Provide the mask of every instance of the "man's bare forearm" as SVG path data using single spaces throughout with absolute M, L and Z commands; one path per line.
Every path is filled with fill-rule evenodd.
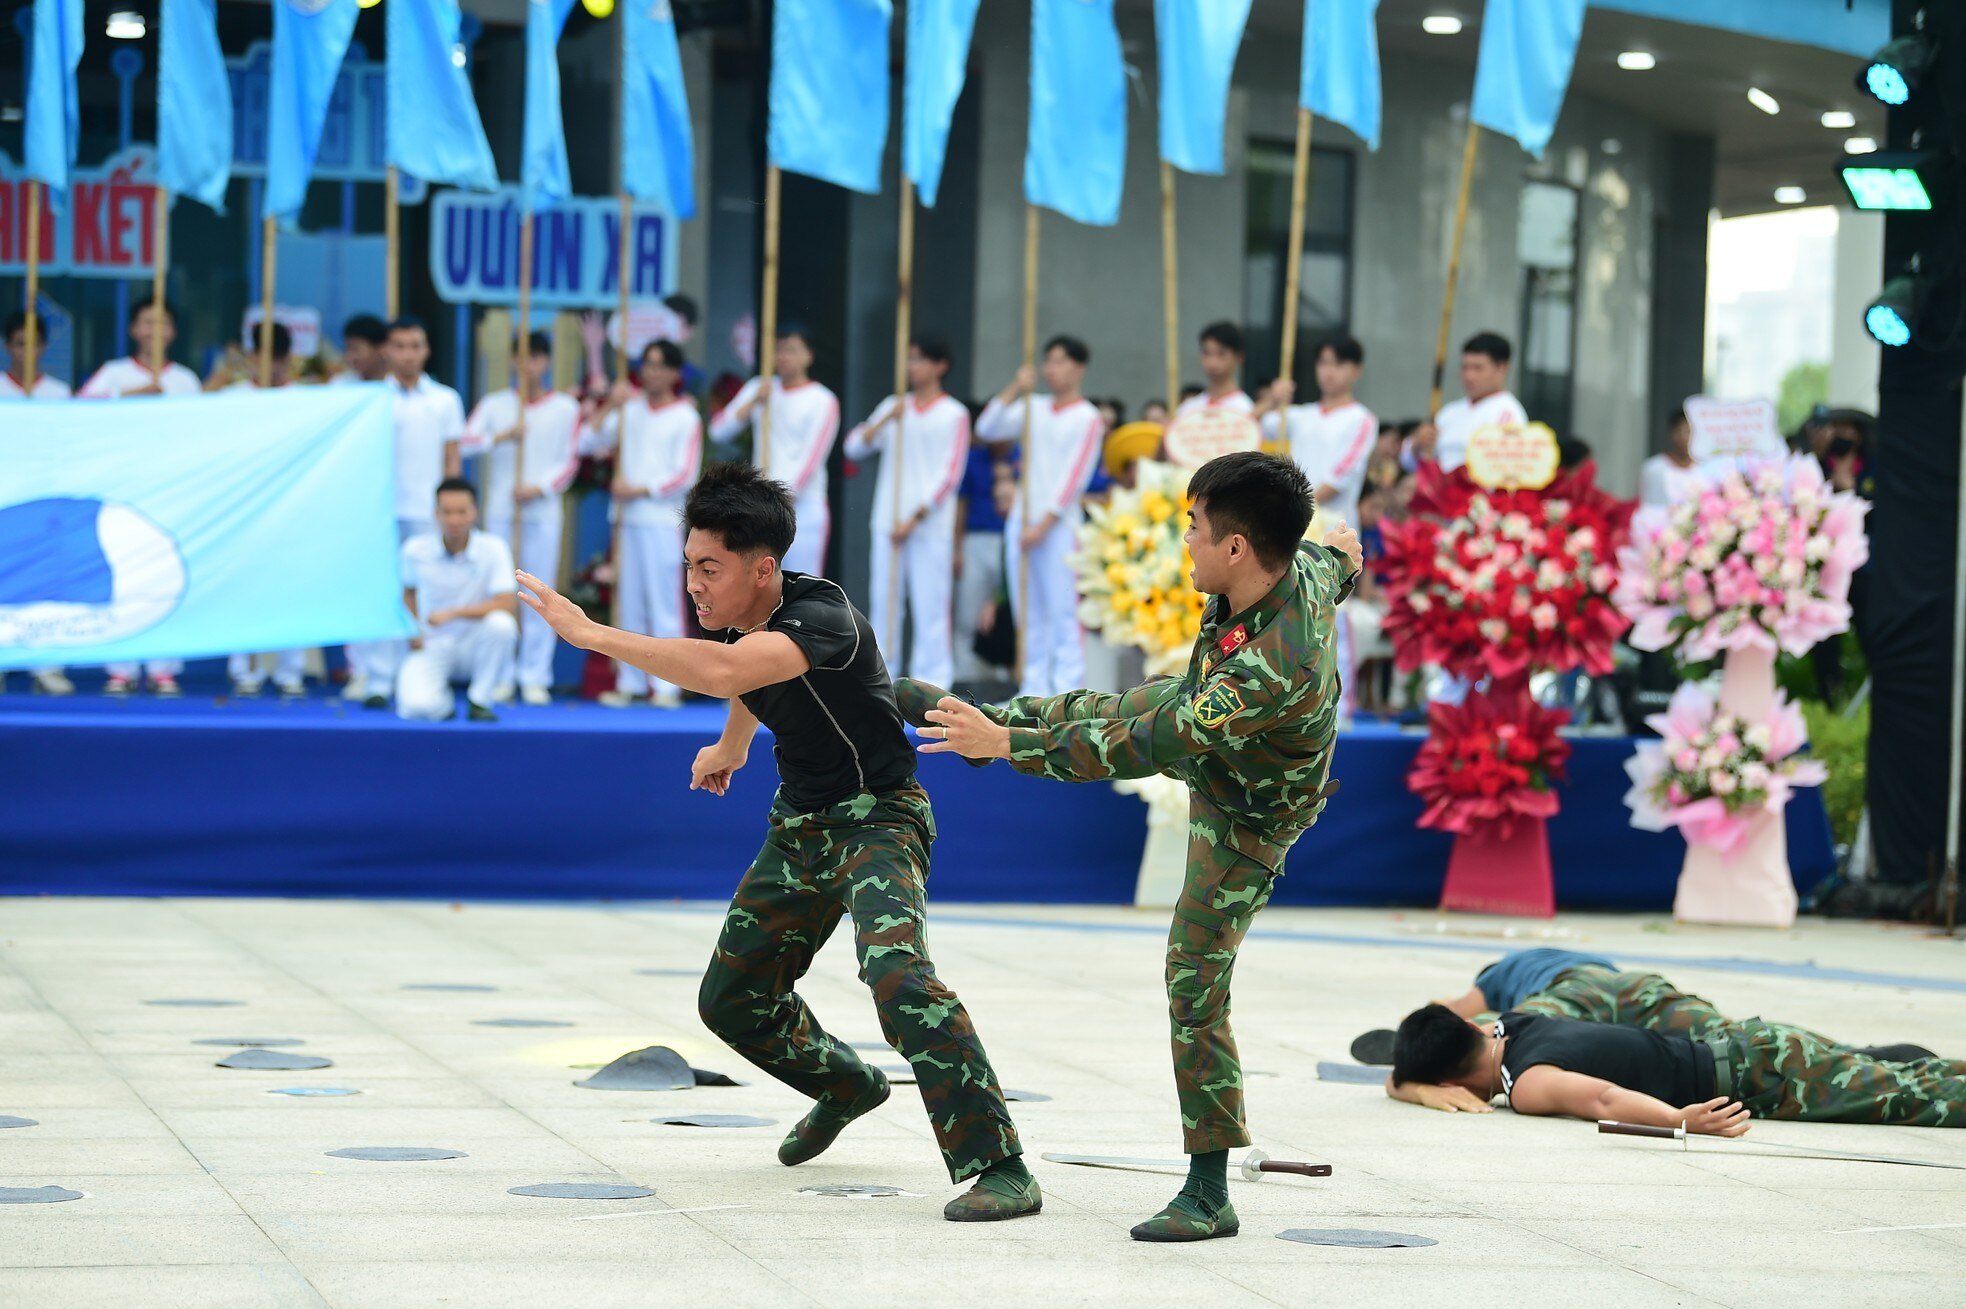
M 758 728 L 759 722 L 739 698 L 733 696 L 729 701 L 729 711 L 720 744 L 728 747 L 748 747 Z
M 736 696 L 754 688 L 737 686 L 730 647 L 717 642 L 688 638 L 655 638 L 597 624 L 575 644 L 630 665 L 663 682 L 667 682 L 693 693 L 734 700 Z

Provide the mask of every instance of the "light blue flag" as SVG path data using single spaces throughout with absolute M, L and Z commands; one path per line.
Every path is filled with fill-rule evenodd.
M 8 453 L 0 468 L 0 656 L 0 669 L 158 658 L 199 658 L 243 650 L 291 649 L 413 635 L 401 598 L 394 513 L 393 401 L 383 384 L 343 387 L 301 387 L 99 405 L 42 405 L 7 419 Z
M 465 69 L 455 62 L 462 17 L 457 0 L 399 0 L 385 5 L 386 69 L 386 161 L 412 177 L 479 190 L 496 190 L 499 179 Z
M 1381 80 L 1375 16 L 1380 0 L 1306 0 L 1299 101 L 1301 107 L 1349 129 L 1374 151 L 1379 149 L 1382 111 Z
M 868 194 L 879 193 L 888 126 L 890 0 L 776 0 L 773 21 L 773 51 L 769 93 L 768 154 L 778 167 Z
M 1472 105 L 1473 122 L 1516 139 L 1533 156 L 1540 159 L 1552 136 L 1571 74 L 1584 20 L 1585 0 L 1488 0 L 1484 11 Z
M 909 0 L 906 11 L 906 45 L 904 71 L 903 169 L 927 207 L 935 206 L 945 160 L 951 120 L 965 82 L 968 54 L 979 0 Z
M 230 82 L 216 28 L 216 0 L 162 0 L 158 63 L 158 178 L 160 187 L 175 195 L 189 196 L 222 214 L 234 150 Z
M 1225 171 L 1224 152 L 1227 100 L 1233 69 L 1252 0 L 1155 0 L 1155 12 L 1159 75 L 1160 158 L 1185 172 L 1220 175 Z
M 1026 200 L 1087 224 L 1110 225 L 1117 223 L 1123 186 L 1126 145 L 1126 76 L 1111 0 L 1033 0 L 1031 81 L 1024 182 Z
M 625 53 L 622 132 L 624 145 L 622 167 L 624 187 L 633 198 L 656 204 L 665 213 L 679 221 L 695 217 L 693 131 L 670 0 L 628 0 L 623 12 Z
M 530 0 L 527 5 L 524 120 L 521 181 L 524 204 L 530 210 L 549 209 L 571 195 L 571 186 L 562 115 L 561 87 L 557 45 L 575 0 Z
M 357 0 L 273 0 L 274 30 L 268 109 L 267 156 L 263 214 L 289 225 L 296 220 L 306 196 L 327 111 L 358 14 Z
M 79 140 L 79 106 L 76 71 L 83 48 L 83 0 L 35 0 L 25 121 L 25 177 L 44 183 L 52 210 L 64 213 Z

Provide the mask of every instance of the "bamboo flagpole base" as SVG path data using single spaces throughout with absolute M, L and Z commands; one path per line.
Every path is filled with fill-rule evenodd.
M 170 193 L 161 186 L 155 188 L 153 200 L 153 258 L 151 300 L 153 307 L 153 318 L 160 314 L 166 301 L 166 286 L 169 252 L 169 219 Z M 153 331 L 147 354 L 149 366 L 153 374 L 161 376 L 164 365 L 163 334 Z
M 762 277 L 762 297 L 759 338 L 757 343 L 758 373 L 760 388 L 757 422 L 757 465 L 770 475 L 772 388 L 775 370 L 767 358 L 776 351 L 781 207 L 781 171 L 775 163 L 768 165 L 766 174 L 765 237 Z
M 387 321 L 394 322 L 400 315 L 400 204 L 399 195 L 400 181 L 398 168 L 392 164 L 386 167 L 385 178 L 385 309 Z
M 1035 370 L 1036 358 L 1039 239 L 1039 209 L 1027 200 L 1025 238 L 1023 332 L 1024 368 Z M 1029 553 L 1021 540 L 1006 542 L 1016 553 L 1018 583 L 1015 610 L 1016 631 L 1015 636 L 1016 674 L 1021 687 L 1024 681 L 1029 652 L 1028 629 L 1030 580 L 1029 575 Z M 1031 426 L 1035 401 L 1034 389 L 1025 394 L 1019 453 L 1018 498 L 1021 507 L 1020 528 L 1028 531 L 1033 506 L 1031 492 Z
M 1462 259 L 1462 253 L 1479 142 L 1480 127 L 1471 118 L 1467 128 L 1460 183 L 1451 241 L 1449 261 L 1432 380 L 1428 418 L 1439 412 L 1443 398 L 1444 371 L 1448 352 L 1452 319 Z
M 24 190 L 27 209 L 25 267 L 25 358 L 22 362 L 22 378 L 25 391 L 31 396 L 36 385 L 39 344 L 38 300 L 41 233 L 41 182 L 29 179 Z
M 1171 414 L 1178 404 L 1179 388 L 1177 237 L 1175 198 L 1175 170 L 1169 162 L 1162 160 L 1160 166 L 1162 232 L 1163 236 L 1163 282 L 1166 403 Z
M 912 280 L 915 204 L 913 183 L 904 170 L 901 177 L 898 243 L 897 301 L 895 345 L 895 396 L 891 478 L 892 496 L 890 519 L 893 534 L 899 534 L 904 524 L 904 456 L 906 418 L 911 399 L 907 369 L 912 310 Z M 890 656 L 896 667 L 901 667 L 905 628 L 902 577 L 904 570 L 904 545 L 891 538 L 887 546 L 888 560 L 886 631 Z
M 276 299 L 277 243 L 277 221 L 269 216 L 262 219 L 262 299 L 258 346 L 258 377 L 261 388 L 269 388 L 272 384 L 274 310 Z
M 1297 114 L 1296 132 L 1285 286 L 1281 322 L 1280 378 L 1293 381 L 1299 316 L 1303 236 L 1307 199 L 1307 188 L 1313 116 L 1310 110 L 1300 107 Z

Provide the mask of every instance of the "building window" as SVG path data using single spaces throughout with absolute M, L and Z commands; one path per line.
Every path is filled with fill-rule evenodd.
M 1301 400 L 1314 395 L 1314 345 L 1320 338 L 1349 329 L 1352 291 L 1353 225 L 1356 157 L 1349 151 L 1315 148 L 1311 150 L 1297 316 L 1298 344 L 1294 367 Z M 1248 155 L 1244 328 L 1247 336 L 1246 384 L 1259 387 L 1277 376 L 1281 361 L 1281 338 L 1287 270 L 1294 149 L 1292 141 L 1252 139 Z
M 1562 436 L 1569 436 L 1573 410 L 1580 190 L 1570 185 L 1542 180 L 1525 181 L 1518 224 L 1518 252 L 1522 273 L 1522 317 L 1512 386 L 1531 420 L 1548 423 Z

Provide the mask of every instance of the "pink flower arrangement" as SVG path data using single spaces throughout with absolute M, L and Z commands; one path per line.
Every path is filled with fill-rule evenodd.
M 1660 742 L 1641 745 L 1625 766 L 1633 784 L 1626 796 L 1634 827 L 1658 832 L 1676 826 L 1689 843 L 1706 845 L 1728 855 L 1741 845 L 1758 814 L 1779 814 L 1795 787 L 1821 784 L 1828 776 L 1822 762 L 1795 756 L 1808 739 L 1801 709 L 1778 693 L 1772 714 L 1766 722 L 1749 722 L 1738 716 L 1719 712 L 1715 700 L 1697 683 L 1686 683 L 1674 694 L 1666 713 L 1645 720 L 1661 736 Z
M 1869 505 L 1853 493 L 1833 491 L 1813 459 L 1794 458 L 1712 473 L 1694 481 L 1695 493 L 1674 507 L 1644 509 L 1633 519 L 1631 540 L 1619 551 L 1620 575 L 1614 600 L 1634 624 L 1629 640 L 1641 650 L 1663 650 L 1678 645 L 1688 661 L 1706 660 L 1728 650 L 1757 647 L 1800 655 L 1822 640 L 1847 630 L 1852 616 L 1847 596 L 1852 575 L 1869 557 L 1863 521 Z

